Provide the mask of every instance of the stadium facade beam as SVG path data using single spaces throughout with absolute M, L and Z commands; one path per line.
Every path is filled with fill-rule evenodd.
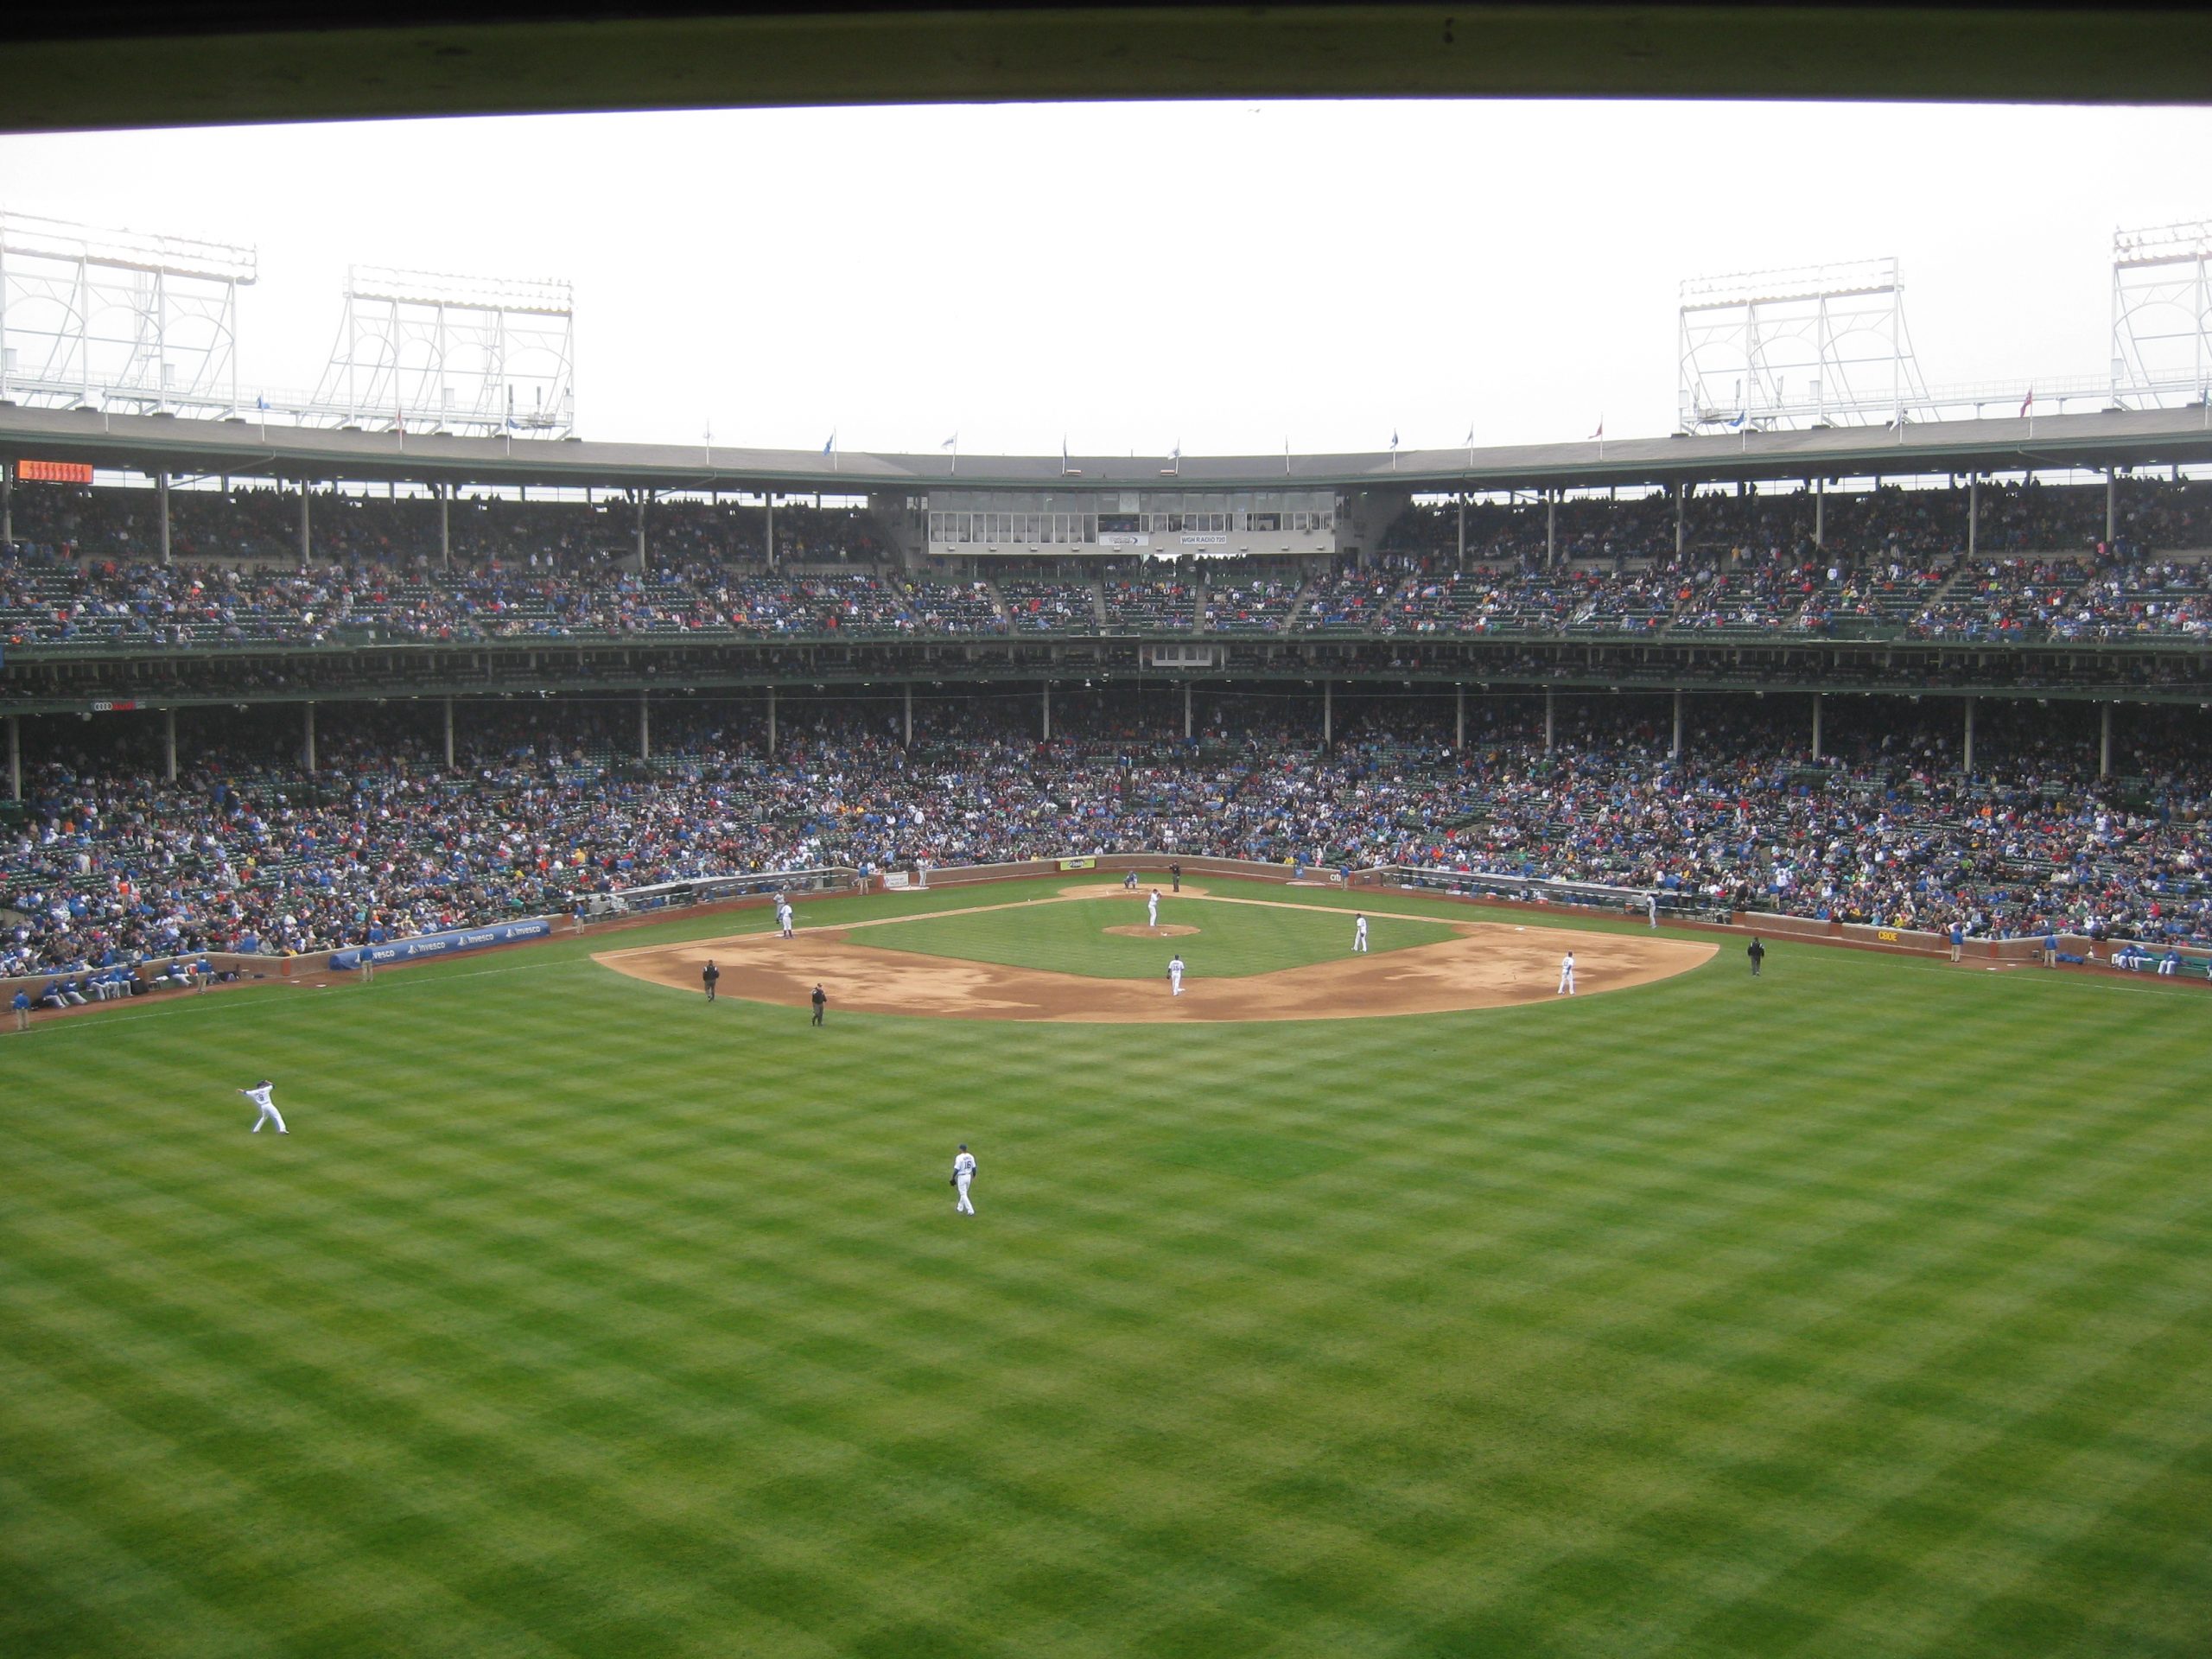
M 303 741 L 302 753 L 305 772 L 311 775 L 317 771 L 316 744 L 316 704 L 312 699 L 303 702 Z
M 22 782 L 20 715 L 10 714 L 7 718 L 10 791 L 10 800 L 20 803 L 22 798 Z
M 1964 708 L 1962 753 L 1962 773 L 1970 779 L 1974 772 L 1976 699 L 1970 696 L 1963 699 Z
M 311 487 L 309 480 L 302 476 L 300 481 L 301 486 L 297 533 L 298 554 L 300 562 L 303 567 L 311 562 Z
M 1465 688 L 1464 683 L 1455 686 L 1455 723 L 1454 753 L 1464 753 L 1465 741 Z
M 641 689 L 639 694 L 638 713 L 639 756 L 641 764 L 651 760 L 651 736 L 650 690 Z M 772 711 L 773 687 L 769 690 L 770 704 Z M 772 734 L 772 713 L 770 727 Z M 772 736 L 770 747 L 772 752 L 773 747 Z
M 442 699 L 443 751 L 445 769 L 449 772 L 455 767 L 454 721 L 454 699 L 449 695 Z
M 1823 694 L 1816 690 L 1812 694 L 1812 709 L 1810 757 L 1815 763 L 1822 759 L 1822 728 Z
M 172 785 L 176 782 L 178 772 L 178 762 L 176 726 L 176 711 L 173 704 L 163 710 L 164 769 L 164 780 Z
M 238 9 L 215 24 L 105 3 L 25 19 L 10 42 L 10 128 L 28 131 L 570 111 L 1058 100 L 1387 97 L 1800 99 L 2081 104 L 2190 104 L 2212 79 L 2212 32 L 2190 8 L 1993 5 L 1853 9 L 1830 5 L 1351 4 L 849 8 L 789 0 L 773 8 L 636 16 L 594 7 L 523 21 L 447 6 L 397 14 L 359 0 L 340 0 L 294 20 L 270 8 Z
M 1683 749 L 1684 715 L 1684 690 L 1678 686 L 1674 689 L 1672 702 L 1672 733 L 1669 758 L 1680 760 Z
M 156 474 L 158 503 L 158 546 L 160 561 L 165 567 L 172 563 L 172 525 L 169 494 L 170 480 L 168 470 L 161 467 Z
M 1977 556 L 1979 507 L 1978 502 L 1980 473 L 1973 470 L 1968 476 L 1968 512 L 1967 527 L 1966 556 L 1970 561 Z

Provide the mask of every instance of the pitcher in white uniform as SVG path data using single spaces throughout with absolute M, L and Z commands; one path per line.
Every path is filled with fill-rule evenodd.
M 1148 892 L 1147 896 L 1148 914 L 1147 925 L 1157 928 L 1160 899 L 1159 892 L 1155 889 Z

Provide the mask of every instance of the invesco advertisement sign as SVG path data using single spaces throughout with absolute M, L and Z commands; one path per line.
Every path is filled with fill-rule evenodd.
M 329 964 L 332 970 L 344 971 L 470 950 L 532 938 L 550 937 L 553 925 L 550 920 L 542 918 L 474 929 L 451 931 L 338 950 L 332 953 Z

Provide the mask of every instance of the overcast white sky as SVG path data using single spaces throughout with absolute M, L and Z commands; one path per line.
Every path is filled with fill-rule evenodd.
M 241 385 L 312 386 L 330 350 L 349 261 L 575 282 L 579 430 L 593 439 L 688 442 L 789 447 L 931 450 L 957 430 L 962 451 L 1140 453 L 1382 449 L 1395 429 L 1408 448 L 1541 441 L 1662 434 L 1674 425 L 1677 284 L 1682 276 L 1892 254 L 1902 261 L 1910 329 L 1929 384 L 2101 372 L 2108 354 L 2110 238 L 2113 229 L 2212 217 L 2212 111 L 1686 105 L 1404 103 L 954 107 L 582 117 L 0 137 L 0 206 L 85 221 L 257 245 L 263 278 L 243 301 Z

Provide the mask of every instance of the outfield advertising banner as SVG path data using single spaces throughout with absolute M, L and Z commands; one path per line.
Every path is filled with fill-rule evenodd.
M 543 918 L 387 942 L 384 944 L 333 951 L 329 964 L 332 970 L 344 971 L 470 950 L 522 940 L 550 937 L 553 930 L 552 921 Z

